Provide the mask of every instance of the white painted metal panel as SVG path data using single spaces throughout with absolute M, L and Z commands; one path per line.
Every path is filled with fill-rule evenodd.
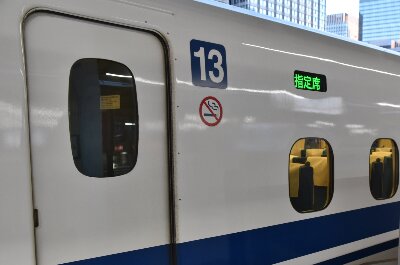
M 168 191 L 165 104 L 166 95 L 165 78 L 162 47 L 157 38 L 147 33 L 54 15 L 38 13 L 31 15 L 28 19 L 25 31 L 27 56 L 29 100 L 33 177 L 35 208 L 39 209 L 40 226 L 36 230 L 36 237 L 38 260 L 40 265 L 56 264 L 160 245 L 169 244 Z M 138 158 L 135 168 L 126 175 L 109 178 L 92 178 L 82 175 L 75 167 L 71 152 L 68 122 L 68 91 L 70 68 L 80 58 L 101 58 L 119 62 L 127 66 L 135 77 L 139 109 L 139 137 Z
M 400 75 L 400 63 L 399 56 L 321 34 L 273 22 L 269 18 L 253 17 L 186 0 L 85 0 L 20 0 L 1 2 L 0 12 L 3 25 L 1 29 L 0 94 L 5 104 L 0 110 L 4 118 L 0 130 L 2 159 L 0 161 L 2 170 L 17 161 L 21 167 L 6 170 L 1 179 L 0 192 L 0 210 L 6 213 L 0 220 L 0 264 L 28 264 L 31 256 L 31 226 L 26 130 L 24 126 L 24 89 L 20 48 L 19 24 L 23 16 L 30 8 L 45 7 L 110 21 L 158 30 L 167 36 L 173 56 L 174 89 L 176 106 L 175 118 L 177 156 L 176 160 L 178 225 L 178 241 L 183 242 L 320 216 L 397 201 L 399 197 L 380 202 L 373 200 L 369 192 L 367 162 L 369 149 L 374 137 L 393 137 L 399 145 L 398 108 L 375 105 L 381 101 L 399 106 L 398 78 L 371 72 L 365 69 L 344 66 L 348 64 Z M 335 192 L 332 203 L 326 210 L 312 214 L 300 215 L 292 209 L 288 200 L 287 161 L 291 144 L 300 137 L 310 135 L 326 137 L 332 145 L 335 156 Z M 192 38 L 223 44 L 226 48 L 228 58 L 229 90 L 225 93 L 211 89 L 194 87 L 191 82 L 189 44 Z M 294 91 L 290 77 L 294 68 L 302 66 L 302 70 L 317 71 L 328 75 L 328 93 L 324 96 Z M 198 105 L 203 97 L 211 95 L 218 97 L 222 102 L 226 119 L 217 130 L 204 127 L 198 115 Z M 336 248 L 331 251 L 331 257 L 357 250 L 356 244 L 350 244 L 346 249 Z M 323 252 L 304 261 L 310 263 L 324 259 Z M 79 258 L 93 256 L 99 252 L 89 249 L 89 253 L 82 253 Z M 53 128 L 36 128 L 46 132 L 59 131 L 58 125 Z M 382 242 L 392 239 L 392 235 L 382 234 Z M 208 158 L 210 149 L 216 161 Z M 368 240 L 360 248 L 372 245 Z M 47 146 L 54 143 L 49 136 Z M 297 53 L 312 57 L 298 57 Z M 66 119 L 66 112 L 58 120 Z M 280 140 L 284 143 L 278 146 L 275 142 Z M 377 86 L 382 80 L 386 86 Z M 64 142 L 64 148 L 70 148 L 68 143 Z M 149 84 L 143 83 L 146 87 L 155 88 Z M 243 43 L 255 45 L 246 47 Z
M 379 202 L 371 196 L 369 188 L 368 157 L 373 140 L 380 137 L 390 137 L 400 144 L 400 132 L 398 108 L 377 105 L 384 101 L 400 106 L 398 85 L 400 78 L 399 57 L 296 28 L 207 6 L 203 6 L 206 11 L 197 26 L 200 30 L 181 37 L 176 49 L 181 51 L 182 60 L 176 64 L 177 84 L 176 104 L 180 106 L 177 110 L 177 145 L 178 157 L 177 176 L 179 203 L 179 242 L 183 242 L 254 229 L 398 201 L 399 191 L 394 198 Z M 288 165 L 289 153 L 293 143 L 301 137 L 323 137 L 331 143 L 335 158 L 334 169 L 335 187 L 332 201 L 328 208 L 322 211 L 306 214 L 297 213 L 290 204 L 288 184 Z M 225 45 L 228 65 L 228 86 L 227 91 L 193 86 L 191 82 L 189 43 L 191 39 L 199 39 Z M 293 83 L 293 74 L 296 69 L 327 75 L 328 81 L 328 93 L 317 93 L 295 90 Z M 198 107 L 202 99 L 210 95 L 217 97 L 224 107 L 224 118 L 220 125 L 214 128 L 207 127 L 202 123 L 198 113 Z M 178 18 L 183 21 L 189 15 L 183 14 Z M 338 257 L 346 252 L 337 252 Z M 199 8 L 202 4 L 193 4 Z
M 0 50 L 0 146 L 0 209 L 1 213 L 0 222 L 0 264 L 16 265 L 21 264 L 34 265 L 34 251 L 32 221 L 32 201 L 30 177 L 29 150 L 28 129 L 25 112 L 26 102 L 22 58 L 19 26 L 22 18 L 17 13 L 16 1 L 9 2 L 1 1 L 0 6 Z

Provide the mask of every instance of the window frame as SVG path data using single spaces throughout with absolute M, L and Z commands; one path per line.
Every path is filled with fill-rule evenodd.
M 376 138 L 372 143 L 370 148 L 370 152 L 368 156 L 368 170 L 369 168 L 368 181 L 369 191 L 374 200 L 379 201 L 383 201 L 391 199 L 395 197 L 398 191 L 400 178 L 399 180 L 399 151 L 397 143 L 393 138 L 387 137 L 379 137 L 381 138 Z M 396 159 L 392 161 L 395 163 L 395 168 L 394 170 L 395 174 L 394 178 L 394 182 L 398 184 L 394 187 L 393 192 L 393 193 L 390 197 L 386 198 L 376 198 L 373 193 L 372 191 L 371 180 L 370 159 L 371 152 L 373 144 L 377 141 L 383 139 L 390 140 L 392 143 L 394 147 L 395 151 L 395 157 Z
M 297 212 L 301 214 L 305 214 L 319 212 L 324 210 L 328 208 L 332 201 L 334 194 L 334 185 L 335 181 L 334 174 L 334 154 L 332 146 L 328 140 L 322 137 L 302 137 L 294 141 L 289 151 L 288 160 L 288 197 L 291 205 L 293 209 Z M 292 152 L 293 148 L 298 141 L 308 139 L 310 138 L 316 138 L 320 140 L 325 141 L 325 143 L 329 148 L 330 160 L 328 161 L 329 163 L 329 190 L 327 196 L 328 196 L 328 200 L 324 206 L 323 208 L 315 210 L 314 209 L 309 211 L 299 211 L 294 205 L 291 197 L 290 196 L 290 165 L 291 161 L 290 156 Z

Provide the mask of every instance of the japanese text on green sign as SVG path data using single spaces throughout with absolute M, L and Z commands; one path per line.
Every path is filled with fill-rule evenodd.
M 294 82 L 295 88 L 300 89 L 314 91 L 323 92 L 327 92 L 326 76 L 324 75 L 305 72 L 299 71 L 295 71 L 294 76 Z
M 300 89 L 304 89 L 315 90 L 319 91 L 321 87 L 320 88 L 321 79 L 318 77 L 313 77 L 300 74 L 295 74 L 295 78 L 294 76 L 295 82 L 295 87 Z

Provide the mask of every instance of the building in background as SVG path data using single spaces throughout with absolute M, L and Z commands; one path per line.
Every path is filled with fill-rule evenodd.
M 355 40 L 359 40 L 359 19 L 355 16 L 350 15 L 346 13 L 341 13 L 337 14 L 332 14 L 327 16 L 326 22 L 326 26 L 325 30 L 332 33 L 345 37 Z
M 321 30 L 325 30 L 326 8 L 326 0 L 230 0 L 230 4 L 236 6 L 254 11 L 264 15 L 266 15 L 281 19 L 309 27 Z
M 359 14 L 359 40 L 362 41 L 363 37 L 362 32 L 363 34 L 363 16 L 360 12 Z
M 362 41 L 366 42 L 386 48 L 395 50 L 399 50 L 400 36 L 400 0 L 360 0 L 360 12 L 363 18 L 362 33 Z
M 373 45 L 388 49 L 390 49 L 394 51 L 400 52 L 400 39 L 398 40 L 393 40 L 387 39 L 385 40 L 369 41 L 368 43 Z

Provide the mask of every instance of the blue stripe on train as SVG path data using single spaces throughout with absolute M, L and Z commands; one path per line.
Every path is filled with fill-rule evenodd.
M 178 265 L 263 265 L 277 263 L 331 248 L 394 230 L 399 229 L 400 202 L 387 204 L 344 212 L 340 213 L 252 230 L 178 244 Z M 151 248 L 122 253 L 75 262 L 67 263 L 69 265 L 160 265 L 168 264 L 168 246 L 161 246 Z
M 320 251 L 391 231 L 399 228 L 400 202 L 371 207 L 346 212 L 279 225 L 232 234 L 194 241 L 178 245 L 178 257 L 180 265 L 242 265 L 246 264 L 261 265 L 277 263 Z
M 386 242 L 357 251 L 343 256 L 339 257 L 323 262 L 316 264 L 319 265 L 340 265 L 348 263 L 370 256 L 399 246 L 399 239 L 395 239 Z

